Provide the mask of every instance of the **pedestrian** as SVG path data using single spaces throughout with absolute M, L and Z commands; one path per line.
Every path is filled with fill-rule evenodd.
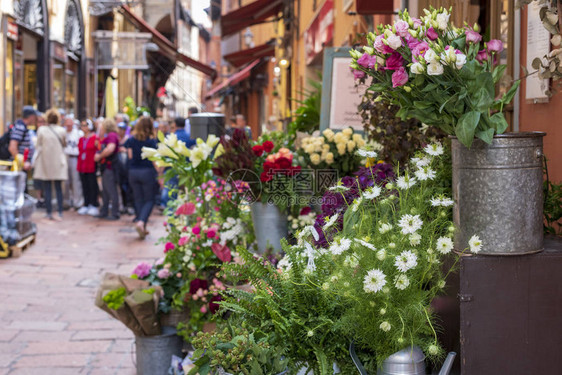
M 68 169 L 67 158 L 65 153 L 66 139 L 66 130 L 59 125 L 59 112 L 53 108 L 48 111 L 46 115 L 47 125 L 40 127 L 37 132 L 37 154 L 34 167 L 33 178 L 42 181 L 44 191 L 46 211 L 46 218 L 57 221 L 62 221 L 63 204 L 62 182 L 68 180 Z M 52 211 L 52 186 L 54 185 L 56 194 L 58 210 L 58 216 L 53 216 Z
M 76 127 L 74 116 L 70 115 L 67 115 L 64 120 L 63 125 L 66 130 L 66 142 L 65 153 L 68 159 L 68 179 L 65 184 L 64 195 L 67 206 L 74 210 L 80 209 L 84 204 L 84 200 L 80 178 L 80 177 L 77 167 L 78 163 L 79 149 L 78 145 L 79 139 L 83 136 L 83 132 Z
M 120 212 L 123 214 L 133 214 L 134 210 L 133 200 L 133 196 L 128 179 L 128 159 L 127 150 L 124 145 L 130 137 L 127 133 L 129 127 L 125 121 L 117 123 L 119 140 L 119 161 L 118 165 L 119 171 L 119 186 L 121 202 L 120 207 Z
M 80 175 L 81 184 L 83 193 L 84 201 L 83 207 L 78 210 L 78 214 L 84 215 L 99 216 L 99 188 L 96 175 L 96 163 L 94 159 L 96 153 L 100 147 L 100 142 L 98 137 L 95 132 L 95 128 L 94 124 L 91 120 L 87 119 L 81 121 L 81 129 L 84 134 L 79 140 L 78 146 L 79 150 L 77 169 Z
M 37 200 L 37 208 L 45 208 L 45 202 L 43 194 L 43 182 L 39 179 L 33 178 L 33 187 L 35 192 L 35 196 Z M 33 133 L 31 138 L 32 142 L 32 148 L 37 151 L 37 133 L 39 128 L 47 124 L 45 114 L 41 113 L 37 113 L 37 130 Z M 37 156 L 37 152 L 35 152 L 31 160 L 31 164 L 35 166 L 35 161 Z
M 153 124 L 151 118 L 143 117 L 136 124 L 133 131 L 133 136 L 127 140 L 126 145 L 129 161 L 129 181 L 133 192 L 135 205 L 136 217 L 135 229 L 138 233 L 140 238 L 144 239 L 147 234 L 146 226 L 150 215 L 155 204 L 156 192 L 154 186 L 158 176 L 157 171 L 152 161 L 142 158 L 142 147 L 157 148 L 157 141 L 152 137 L 153 131 Z
M 188 136 L 191 138 L 191 125 L 190 121 L 191 117 L 193 114 L 197 114 L 199 112 L 197 108 L 198 107 L 190 107 L 188 110 L 188 117 L 185 122 L 185 130 Z
M 23 163 L 23 167 L 24 171 L 28 171 L 31 167 L 31 160 L 33 156 L 33 146 L 31 140 L 31 135 L 29 131 L 29 127 L 35 126 L 37 122 L 37 116 L 38 112 L 31 106 L 24 106 L 22 119 L 18 119 L 11 130 L 9 148 L 8 148 L 13 160 L 16 160 L 18 154 L 24 155 L 28 149 L 29 156 L 29 160 Z
M 119 213 L 118 178 L 118 166 L 119 140 L 117 132 L 117 127 L 115 122 L 112 118 L 108 118 L 103 121 L 100 133 L 101 143 L 101 151 L 95 154 L 94 160 L 100 164 L 100 168 L 102 175 L 102 207 L 98 216 L 100 218 L 110 220 L 119 220 Z M 111 204 L 111 215 L 109 215 L 109 210 Z

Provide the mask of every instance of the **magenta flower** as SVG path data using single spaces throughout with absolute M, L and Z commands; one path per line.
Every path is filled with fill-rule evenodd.
M 431 27 L 427 30 L 426 35 L 432 42 L 438 38 L 438 33 L 432 28 L 434 27 Z
M 149 275 L 152 267 L 149 263 L 145 262 L 140 262 L 135 268 L 132 273 L 135 275 L 140 279 L 141 279 Z
M 196 235 L 199 235 L 201 231 L 201 228 L 198 226 L 194 226 L 192 229 L 192 233 Z
M 354 77 L 355 80 L 364 78 L 366 74 L 362 71 L 360 70 L 353 69 L 352 70 Z
M 170 272 L 167 268 L 163 268 L 157 272 L 157 276 L 161 279 L 165 279 L 169 277 L 170 276 Z
M 375 38 L 374 47 L 378 52 L 386 54 L 395 52 L 394 51 L 394 50 L 383 42 L 384 38 L 384 35 L 380 34 L 382 35 L 379 35 Z
M 396 70 L 402 68 L 404 60 L 399 52 L 394 52 L 386 61 L 386 67 L 383 69 L 390 70 Z
M 466 42 L 471 43 L 478 43 L 482 40 L 482 36 L 477 32 L 474 31 L 470 29 L 466 29 L 465 31 L 466 37 Z
M 211 228 L 206 231 L 207 238 L 209 238 L 211 239 L 216 237 L 217 233 L 215 228 Z
M 392 74 L 392 78 L 393 88 L 394 88 L 405 85 L 407 83 L 408 79 L 408 75 L 403 66 L 401 68 L 397 70 Z
M 366 68 L 372 69 L 374 66 L 376 62 L 376 57 L 374 56 L 369 55 L 368 53 L 364 53 L 357 61 L 358 64 L 363 67 Z
M 175 249 L 175 245 L 173 243 L 169 242 L 168 241 L 165 245 L 165 248 L 164 253 L 166 253 L 170 251 Z
M 207 309 L 206 305 L 203 305 L 202 307 L 201 305 L 200 312 L 204 314 L 207 313 Z
M 190 202 L 188 202 L 183 204 L 178 207 L 175 213 L 176 216 L 183 215 L 192 215 L 195 211 L 196 208 L 194 203 Z
M 183 246 L 187 244 L 189 240 L 189 238 L 185 236 L 184 236 L 180 238 L 178 242 L 178 246 Z
M 503 49 L 503 45 L 502 41 L 495 39 L 491 39 L 487 44 L 488 51 L 491 53 L 494 52 L 498 53 L 502 51 Z
M 423 41 L 421 42 L 420 42 L 412 48 L 412 55 L 417 56 L 422 56 L 429 48 L 429 46 L 427 42 Z
M 488 55 L 487 51 L 488 50 L 485 49 L 481 50 L 477 53 L 476 60 L 480 62 L 481 63 L 487 59 Z
M 396 32 L 399 36 L 404 37 L 406 37 L 410 35 L 408 31 L 409 29 L 409 24 L 405 21 L 401 20 L 397 22 L 396 22 L 394 26 L 395 26 Z

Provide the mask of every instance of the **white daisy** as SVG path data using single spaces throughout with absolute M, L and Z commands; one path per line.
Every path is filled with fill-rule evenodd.
M 363 200 L 363 198 L 361 197 L 355 199 L 351 208 L 352 210 L 352 212 L 357 212 Z
M 409 236 L 409 241 L 412 246 L 416 246 L 420 244 L 421 242 L 422 237 L 421 236 L 419 233 L 414 233 Z
M 344 192 L 349 190 L 350 188 L 339 184 L 334 186 L 333 186 L 328 189 L 329 190 L 333 192 Z
M 401 230 L 403 234 L 410 234 L 414 233 L 422 227 L 423 223 L 423 221 L 421 220 L 419 215 L 414 215 L 406 214 L 401 217 L 398 225 L 403 229 Z
M 379 269 L 373 269 L 368 271 L 366 276 L 364 278 L 364 291 L 367 293 L 375 293 L 381 290 L 386 284 L 386 277 L 384 273 Z
M 447 237 L 440 237 L 437 241 L 436 247 L 439 252 L 443 254 L 448 254 L 453 248 L 453 242 L 451 238 Z
M 395 278 L 395 285 L 397 289 L 402 290 L 406 289 L 409 285 L 410 283 L 408 278 L 405 274 L 401 274 Z
M 382 234 L 389 232 L 393 228 L 392 225 L 391 225 L 387 223 L 382 223 L 379 229 L 379 232 Z
M 425 157 L 419 158 L 413 158 L 410 160 L 412 164 L 419 168 L 427 166 L 431 163 L 431 159 L 428 159 L 430 158 L 423 156 Z
M 385 321 L 384 321 L 380 324 L 379 328 L 385 332 L 386 332 L 390 331 L 391 327 L 391 324 L 389 322 Z
M 379 196 L 381 193 L 382 189 L 378 186 L 374 186 L 370 188 L 363 192 L 363 198 L 370 200 L 375 198 Z
M 479 253 L 482 247 L 482 242 L 478 236 L 476 235 L 475 235 L 471 237 L 469 241 L 470 250 L 471 252 L 476 254 Z
M 329 251 L 333 254 L 335 255 L 339 255 L 350 248 L 351 244 L 351 240 L 346 238 L 342 238 L 335 240 L 330 246 Z
M 408 251 L 404 251 L 399 255 L 395 257 L 395 265 L 399 271 L 404 272 L 405 272 L 417 266 L 417 256 L 410 250 L 406 250 Z
M 356 152 L 359 156 L 367 158 L 375 158 L 378 156 L 377 152 L 363 149 L 358 149 Z
M 439 143 L 435 143 L 433 144 L 427 145 L 424 149 L 425 152 L 430 155 L 434 156 L 438 156 L 443 154 L 444 153 L 444 149 L 442 145 Z
M 430 168 L 426 166 L 418 169 L 414 173 L 418 180 L 422 181 L 429 180 L 433 180 L 436 176 L 436 172 Z
M 452 199 L 445 197 L 440 197 L 438 198 L 432 198 L 430 201 L 432 206 L 437 207 L 437 206 L 441 206 L 446 207 L 451 206 L 455 203 L 454 202 Z
M 356 242 L 373 251 L 377 251 L 376 250 L 375 246 L 363 240 L 359 239 L 355 239 Z
M 325 231 L 334 225 L 338 218 L 338 213 L 332 215 L 324 225 L 322 228 Z
M 398 188 L 403 189 L 408 189 L 416 184 L 417 180 L 413 177 L 405 176 L 401 176 L 396 180 L 396 184 Z
M 378 260 L 383 261 L 386 257 L 386 251 L 385 249 L 381 249 L 377 252 L 376 256 Z

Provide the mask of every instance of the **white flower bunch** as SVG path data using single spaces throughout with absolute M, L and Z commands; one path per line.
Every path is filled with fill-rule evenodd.
M 220 240 L 221 245 L 225 245 L 227 242 L 231 242 L 232 244 L 237 245 L 239 240 L 244 234 L 244 226 L 243 221 L 239 218 L 235 219 L 229 216 L 222 225 L 222 229 L 219 234 Z
M 304 228 L 308 226 L 313 226 L 315 222 L 316 218 L 316 213 L 312 211 L 305 215 L 300 215 L 296 217 L 289 215 L 288 218 L 289 226 L 293 233 L 299 232 Z

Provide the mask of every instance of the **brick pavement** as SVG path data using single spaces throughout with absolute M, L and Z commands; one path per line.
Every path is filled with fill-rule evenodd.
M 35 213 L 39 233 L 35 244 L 20 257 L 0 260 L 0 315 L 2 320 L 0 332 L 0 375 L 63 375 L 70 374 L 109 375 L 113 374 L 128 375 L 136 373 L 132 359 L 133 334 L 121 324 L 94 306 L 94 296 L 101 277 L 105 272 L 115 272 L 129 274 L 137 263 L 142 260 L 153 262 L 162 252 L 153 244 L 164 234 L 163 217 L 154 214 L 149 228 L 150 234 L 145 241 L 139 240 L 130 223 L 131 217 L 126 215 L 118 222 L 108 222 L 70 212 L 65 213 L 64 221 L 59 223 L 41 220 L 42 212 Z

